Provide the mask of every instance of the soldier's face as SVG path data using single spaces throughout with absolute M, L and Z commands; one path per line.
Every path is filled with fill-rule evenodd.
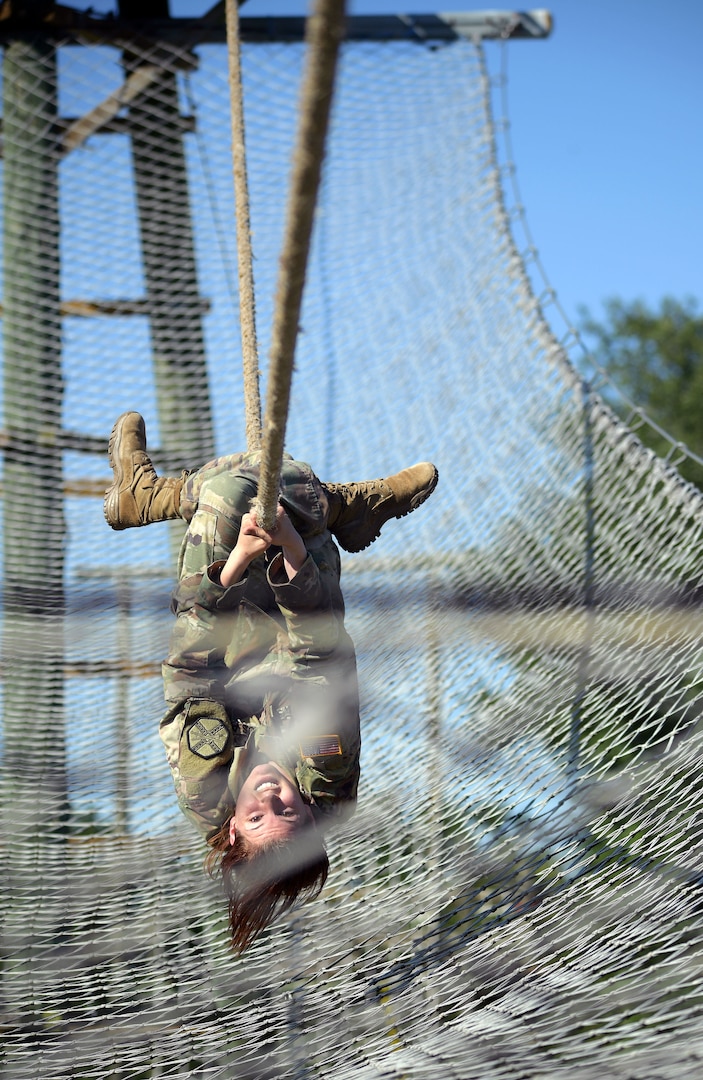
M 310 824 L 313 819 L 311 808 L 304 802 L 296 785 L 274 762 L 254 767 L 245 781 L 238 795 L 234 814 L 230 823 L 230 843 L 238 836 L 244 837 L 250 845 L 255 847 L 274 839 L 284 841 L 292 836 L 295 831 Z

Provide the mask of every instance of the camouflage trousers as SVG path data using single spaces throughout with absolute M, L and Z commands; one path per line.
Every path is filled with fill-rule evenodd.
M 181 546 L 178 569 L 179 584 L 174 593 L 171 609 L 178 613 L 189 606 L 198 581 L 210 564 L 225 559 L 236 544 L 243 515 L 249 511 L 258 490 L 260 454 L 242 453 L 220 457 L 185 477 L 181 498 L 180 514 L 190 524 Z M 318 565 L 338 580 L 341 567 L 338 550 L 327 528 L 329 506 L 326 490 L 309 465 L 285 455 L 282 464 L 279 499 Z M 263 591 L 258 599 L 260 603 L 271 595 L 265 582 L 264 560 L 256 560 L 251 568 L 252 586 L 259 577 Z

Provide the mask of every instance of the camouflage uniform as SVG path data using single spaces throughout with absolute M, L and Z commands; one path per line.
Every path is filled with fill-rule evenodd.
M 191 522 L 180 552 L 178 584 L 172 596 L 172 609 L 177 617 L 163 671 L 165 694 L 169 709 L 160 726 L 181 809 L 208 838 L 231 816 L 241 783 L 256 764 L 271 760 L 290 772 L 322 827 L 353 813 L 358 785 L 360 740 L 356 664 L 353 644 L 345 629 L 339 552 L 326 527 L 328 506 L 325 493 L 309 466 L 285 458 L 281 480 L 281 500 L 309 550 L 307 559 L 292 581 L 287 580 L 280 552 L 274 548 L 251 564 L 244 579 L 225 589 L 219 582 L 219 569 L 235 545 L 241 521 L 257 491 L 258 464 L 256 455 L 234 455 L 214 461 L 186 479 L 180 511 Z

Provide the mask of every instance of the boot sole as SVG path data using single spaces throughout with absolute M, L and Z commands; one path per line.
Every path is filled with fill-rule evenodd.
M 357 553 L 367 549 L 379 536 L 384 525 L 390 520 L 394 519 L 398 520 L 408 515 L 419 507 L 426 501 L 436 488 L 438 480 L 438 472 L 437 468 L 433 466 L 434 471 L 433 475 L 425 488 L 412 499 L 408 508 L 400 513 L 392 514 L 381 523 L 374 535 L 369 538 L 366 543 L 360 546 L 352 548 L 344 545 L 340 539 L 339 543 L 348 553 Z
M 126 412 L 119 416 L 112 428 L 108 443 L 108 460 L 115 477 L 113 484 L 106 491 L 103 503 L 103 514 L 108 525 L 115 531 L 121 531 L 128 527 L 120 522 L 119 515 L 119 493 L 124 476 L 119 455 L 122 432 L 125 420 L 132 413 Z

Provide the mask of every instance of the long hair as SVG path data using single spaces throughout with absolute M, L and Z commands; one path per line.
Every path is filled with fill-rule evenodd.
M 320 893 L 327 879 L 329 868 L 328 855 L 315 824 L 295 831 L 290 839 L 253 847 L 244 837 L 236 836 L 234 843 L 229 843 L 229 819 L 216 834 L 209 839 L 210 850 L 205 860 L 205 870 L 213 877 L 221 873 L 225 894 L 228 898 L 231 945 L 235 953 L 242 954 L 267 926 L 286 912 L 298 901 L 302 903 L 315 899 Z

